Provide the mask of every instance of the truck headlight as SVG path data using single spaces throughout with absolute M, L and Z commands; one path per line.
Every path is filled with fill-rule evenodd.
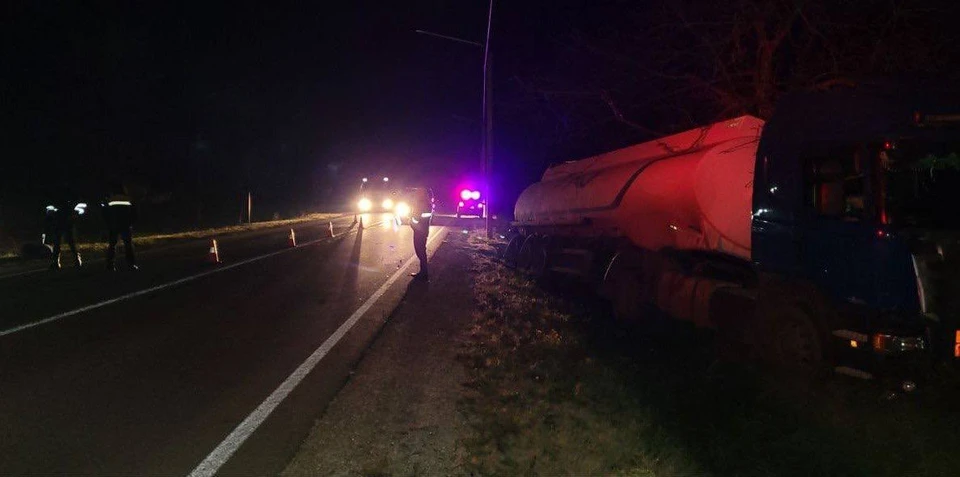
M 924 338 L 920 336 L 900 336 L 883 333 L 878 333 L 872 336 L 872 346 L 875 351 L 882 354 L 897 354 L 907 352 L 924 350 L 926 346 Z
M 368 199 L 367 198 L 363 198 L 361 199 L 360 199 L 357 205 L 359 210 L 362 212 L 366 212 L 371 210 L 372 206 L 372 202 Z
M 394 204 L 393 200 L 388 198 L 383 201 L 381 205 L 383 209 L 388 210 L 392 210 L 394 206 Z
M 409 205 L 404 202 L 399 202 L 394 209 L 394 213 L 399 217 L 403 218 L 409 216 L 411 211 Z

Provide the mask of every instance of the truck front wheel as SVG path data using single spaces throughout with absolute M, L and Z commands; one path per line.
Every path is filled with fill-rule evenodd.
M 803 374 L 812 374 L 820 368 L 824 361 L 824 348 L 823 337 L 809 308 L 797 302 L 787 302 L 779 301 L 766 309 L 760 316 L 765 329 L 760 338 L 763 342 L 764 356 L 772 365 L 781 370 Z

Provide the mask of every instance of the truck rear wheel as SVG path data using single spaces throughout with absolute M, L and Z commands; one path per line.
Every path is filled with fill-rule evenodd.
M 516 265 L 518 269 L 525 271 L 529 269 L 534 259 L 535 252 L 537 248 L 537 237 L 533 235 L 530 235 L 524 238 L 519 250 Z
M 548 265 L 548 249 L 549 243 L 546 237 L 531 235 L 525 239 L 520 250 L 519 257 L 517 261 L 517 267 L 537 277 L 545 276 Z
M 615 317 L 618 321 L 625 322 L 629 322 L 636 321 L 640 315 L 642 305 L 639 290 L 641 289 L 639 281 L 635 278 L 624 273 L 615 278 L 609 291 L 612 310 Z
M 505 265 L 511 268 L 516 268 L 517 266 L 521 248 L 525 239 L 524 235 L 514 235 L 508 243 L 508 244 L 503 253 L 502 258 Z
M 638 321 L 642 308 L 645 303 L 640 271 L 641 258 L 634 250 L 620 250 L 612 257 L 606 268 L 602 281 L 601 294 L 609 300 L 612 312 L 616 320 L 622 322 Z
M 545 236 L 536 241 L 533 256 L 529 268 L 529 272 L 537 278 L 544 277 L 547 273 L 549 265 L 549 254 L 552 245 L 550 238 Z

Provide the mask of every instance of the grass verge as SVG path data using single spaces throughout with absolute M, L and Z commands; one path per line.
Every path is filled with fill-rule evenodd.
M 710 339 L 681 327 L 663 329 L 654 334 L 641 334 L 608 321 L 602 307 L 574 287 L 545 288 L 497 262 L 494 244 L 472 236 L 477 313 L 458 354 L 470 376 L 460 408 L 471 424 L 472 434 L 462 442 L 468 454 L 467 472 L 484 475 L 684 475 L 751 476 L 862 475 L 866 476 L 955 475 L 960 465 L 957 388 L 946 383 L 894 400 L 881 399 L 878 387 L 844 378 L 829 377 L 811 384 L 769 376 L 748 366 L 716 361 L 710 352 Z

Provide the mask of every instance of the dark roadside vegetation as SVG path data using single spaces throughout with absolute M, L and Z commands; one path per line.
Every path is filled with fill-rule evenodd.
M 462 442 L 468 456 L 465 471 L 483 475 L 574 475 L 859 476 L 954 476 L 960 466 L 960 425 L 958 379 L 948 371 L 911 394 L 891 398 L 880 385 L 826 374 L 813 380 L 792 379 L 759 369 L 756 365 L 715 359 L 711 337 L 680 326 L 660 325 L 655 333 L 613 323 L 601 303 L 580 287 L 559 283 L 537 283 L 497 261 L 497 243 L 472 237 L 477 312 L 459 355 L 470 376 L 459 408 L 469 421 L 472 434 Z
M 292 226 L 308 222 L 330 220 L 345 215 L 339 212 L 329 213 L 305 213 L 287 218 L 278 216 L 272 220 L 266 220 L 249 223 L 220 224 L 216 226 L 198 227 L 183 226 L 178 229 L 151 230 L 149 226 L 144 229 L 135 226 L 133 239 L 136 249 L 141 251 L 160 246 L 192 239 L 206 238 L 283 226 Z M 31 234 L 20 232 L 20 238 L 8 237 L 0 241 L 0 265 L 35 260 L 47 260 L 50 256 L 50 250 L 41 243 L 39 237 L 40 231 L 32 229 Z M 101 253 L 108 246 L 105 226 L 101 224 L 99 218 L 88 220 L 84 217 L 76 227 L 75 238 L 78 251 L 82 254 L 91 253 Z M 62 246 L 64 253 L 69 253 L 69 246 L 64 242 Z
M 315 219 L 317 210 L 336 211 L 351 210 L 350 205 L 339 201 L 313 206 L 282 207 L 272 203 L 266 204 L 254 203 L 251 225 L 247 221 L 243 204 L 239 198 L 228 206 L 220 203 L 218 207 L 208 207 L 202 211 L 182 204 L 151 203 L 151 196 L 133 195 L 138 208 L 138 219 L 134 225 L 134 239 L 136 244 L 149 247 L 173 239 L 207 237 L 217 231 L 239 231 L 261 227 L 265 224 L 280 225 Z M 32 200 L 22 199 L 21 203 L 0 205 L 0 262 L 21 259 L 32 259 L 45 254 L 40 239 L 45 230 L 44 209 L 50 198 L 37 197 Z M 102 249 L 107 239 L 106 227 L 100 206 L 92 194 L 81 196 L 89 204 L 86 215 L 76 217 L 74 230 L 77 243 L 81 245 L 81 252 L 91 248 Z M 333 214 L 322 214 L 326 217 Z

